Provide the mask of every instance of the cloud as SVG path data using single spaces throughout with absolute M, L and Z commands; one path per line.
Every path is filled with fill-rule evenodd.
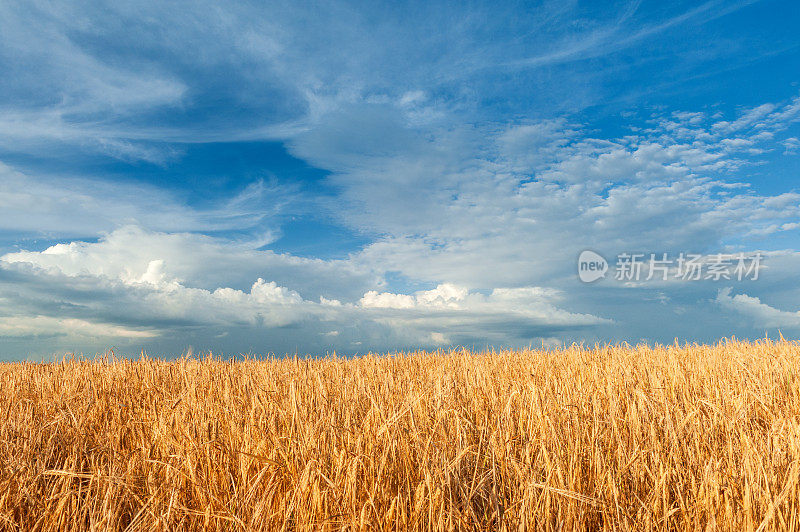
M 358 303 L 365 308 L 402 309 L 417 309 L 447 311 L 515 312 L 546 317 L 552 321 L 564 318 L 565 322 L 572 320 L 576 323 L 589 324 L 603 322 L 592 316 L 579 316 L 559 313 L 550 303 L 560 298 L 559 290 L 536 287 L 508 288 L 496 288 L 486 295 L 478 292 L 471 292 L 466 288 L 449 283 L 444 283 L 431 290 L 419 291 L 411 295 L 372 291 L 367 292 Z
M 743 238 L 766 234 L 773 227 L 789 227 L 800 218 L 800 195 L 794 192 L 763 196 L 751 190 L 743 173 L 759 164 L 752 149 L 769 149 L 776 140 L 757 131 L 728 138 L 713 131 L 713 122 L 703 114 L 678 114 L 665 121 L 655 117 L 651 128 L 613 139 L 587 136 L 584 126 L 549 120 L 519 124 L 432 128 L 425 136 L 416 126 L 404 123 L 399 110 L 366 104 L 348 111 L 360 117 L 369 116 L 372 127 L 340 115 L 331 118 L 331 130 L 323 123 L 314 133 L 293 139 L 293 153 L 331 171 L 330 182 L 341 191 L 337 216 L 346 226 L 383 234 L 353 259 L 377 271 L 399 270 L 409 277 L 435 283 L 446 279 L 471 288 L 506 286 L 546 285 L 570 272 L 566 267 L 581 250 L 592 247 L 610 254 L 636 250 L 711 252 Z M 346 150 L 337 139 L 375 138 L 379 123 L 389 124 L 386 149 L 354 141 Z M 785 106 L 769 105 L 747 114 L 749 122 L 782 113 Z
M 154 330 L 139 330 L 108 324 L 72 318 L 62 318 L 43 316 L 0 316 L 0 337 L 19 337 L 24 338 L 61 336 L 73 338 L 97 339 L 104 341 L 121 338 L 128 339 L 146 339 L 158 336 L 159 332 Z
M 716 302 L 725 309 L 730 310 L 750 318 L 756 327 L 775 328 L 784 328 L 795 329 L 800 328 L 800 311 L 783 311 L 763 303 L 758 297 L 754 297 L 744 294 L 731 295 L 732 291 L 729 287 L 718 291 Z
M 318 118 L 348 103 L 389 99 L 413 108 L 417 118 L 434 117 L 453 110 L 474 112 L 481 103 L 502 98 L 519 116 L 531 105 L 570 113 L 606 100 L 620 72 L 641 68 L 641 63 L 664 70 L 663 56 L 682 56 L 684 61 L 666 72 L 667 77 L 700 69 L 723 57 L 732 62 L 744 61 L 765 51 L 707 44 L 719 40 L 696 31 L 705 23 L 753 3 L 739 2 L 723 7 L 715 0 L 665 17 L 660 12 L 641 9 L 636 1 L 609 11 L 562 2 L 546 2 L 529 12 L 507 5 L 473 3 L 458 10 L 437 3 L 386 10 L 337 2 L 323 6 L 305 2 L 238 3 L 222 5 L 202 0 L 173 11 L 154 1 L 91 8 L 61 1 L 0 6 L 0 66 L 6 74 L 0 84 L 5 99 L 0 117 L 0 149 L 46 157 L 57 151 L 74 148 L 128 160 L 167 164 L 175 155 L 173 146 L 158 145 L 165 142 L 201 142 L 288 138 L 298 131 L 314 129 Z M 642 48 L 634 62 L 619 53 L 635 46 Z M 703 48 L 704 55 L 682 53 Z
M 338 222 L 381 236 L 344 260 L 304 259 L 259 248 L 270 239 L 226 239 L 189 232 L 150 217 L 134 199 L 124 204 L 119 194 L 138 195 L 136 190 L 117 189 L 115 199 L 131 216 L 102 219 L 101 194 L 87 181 L 77 188 L 91 214 L 112 228 L 95 242 L 71 240 L 37 251 L 15 251 L 0 257 L 0 270 L 10 281 L 3 285 L 2 297 L 28 315 L 80 320 L 136 331 L 158 331 L 148 345 L 170 345 L 169 338 L 245 348 L 268 342 L 288 349 L 300 337 L 310 349 L 333 345 L 342 350 L 484 342 L 513 344 L 609 334 L 652 304 L 687 305 L 671 291 L 621 307 L 634 296 L 616 289 L 615 301 L 586 306 L 575 286 L 574 261 L 580 251 L 590 247 L 611 256 L 623 251 L 716 252 L 748 233 L 754 236 L 790 231 L 800 216 L 800 194 L 758 195 L 736 179 L 736 172 L 753 162 L 752 148 L 775 142 L 775 136 L 755 132 L 728 137 L 716 133 L 709 118 L 700 113 L 672 114 L 667 121 L 655 116 L 649 129 L 610 139 L 590 135 L 584 125 L 557 120 L 447 127 L 408 119 L 409 109 L 384 102 L 359 103 L 321 117 L 317 127 L 292 139 L 292 153 L 331 172 L 329 181 L 340 193 L 335 199 Z M 245 212 L 264 199 L 266 191 L 255 187 L 212 212 Z M 43 190 L 35 195 L 56 201 L 68 182 L 32 180 L 7 168 L 8 176 Z M 185 207 L 187 228 L 240 223 Z M 416 290 L 385 290 L 388 271 L 436 288 Z M 64 208 L 12 197 L 15 189 L 7 188 L 8 205 L 64 215 Z M 748 121 L 766 120 L 785 107 L 773 106 Z M 64 230 L 70 221 L 54 218 L 52 227 Z M 149 221 L 151 227 L 141 227 L 139 218 Z M 156 203 L 169 204 L 163 195 Z
M 242 289 L 250 286 L 257 277 L 267 277 L 280 283 L 296 285 L 307 298 L 315 299 L 321 296 L 333 299 L 363 294 L 363 286 L 377 286 L 380 280 L 375 273 L 342 260 L 327 261 L 303 258 L 256 249 L 251 241 L 238 242 L 192 233 L 180 233 L 155 231 L 128 224 L 101 237 L 98 242 L 75 241 L 53 245 L 42 251 L 21 251 L 8 253 L 0 257 L 0 264 L 33 267 L 37 271 L 70 277 L 87 276 L 130 283 L 156 278 L 182 283 L 191 288 L 213 289 L 222 286 L 230 286 Z
M 288 186 L 273 186 L 262 181 L 255 181 L 227 198 L 219 198 L 217 204 L 207 209 L 193 208 L 180 201 L 175 195 L 151 184 L 116 182 L 95 178 L 31 175 L 18 171 L 0 161 L 0 228 L 21 237 L 95 237 L 99 233 L 132 224 L 159 231 L 217 231 L 251 229 L 260 229 L 266 234 L 277 229 L 274 219 L 286 206 L 294 201 L 294 191 Z
M 557 292 L 536 288 L 497 290 L 485 295 L 448 283 L 410 295 L 367 290 L 351 302 L 317 295 L 316 299 L 304 297 L 297 290 L 260 277 L 244 289 L 213 282 L 219 264 L 202 260 L 227 254 L 230 268 L 223 270 L 229 282 L 247 275 L 252 267 L 245 262 L 272 259 L 275 266 L 286 267 L 294 284 L 303 283 L 303 268 L 318 279 L 328 271 L 328 282 L 334 286 L 324 293 L 342 291 L 347 263 L 302 259 L 239 249 L 235 245 L 196 235 L 154 233 L 127 226 L 94 243 L 74 242 L 54 245 L 40 252 L 15 252 L 0 257 L 0 317 L 9 313 L 0 334 L 21 336 L 51 326 L 54 336 L 74 325 L 75 334 L 99 347 L 113 335 L 117 345 L 168 345 L 173 348 L 190 334 L 206 345 L 224 338 L 228 345 L 238 345 L 231 335 L 240 335 L 239 342 L 262 342 L 288 331 L 310 338 L 316 347 L 336 342 L 340 350 L 351 351 L 357 346 L 377 346 L 439 345 L 452 342 L 483 341 L 490 337 L 502 342 L 523 343 L 539 338 L 552 338 L 556 331 L 590 326 L 605 322 L 602 318 L 569 312 L 557 307 Z M 352 292 L 370 277 L 354 275 Z M 19 330 L 24 315 L 32 318 L 30 330 Z M 304 285 L 300 290 L 311 295 L 313 286 Z M 203 278 L 208 288 L 198 286 Z
M 417 303 L 413 296 L 404 294 L 382 293 L 375 291 L 369 291 L 364 295 L 360 301 L 361 306 L 367 308 L 380 308 L 407 309 L 414 308 Z
M 21 334 L 24 317 L 31 317 L 31 330 L 80 331 L 81 345 L 96 346 L 113 339 L 179 351 L 187 344 L 226 349 L 378 349 L 463 342 L 520 344 L 590 338 L 722 334 L 730 331 L 729 313 L 707 328 L 699 326 L 718 286 L 586 287 L 577 284 L 574 267 L 579 252 L 590 247 L 610 257 L 623 252 L 714 252 L 797 246 L 792 233 L 800 222 L 800 195 L 788 185 L 760 186 L 776 151 L 794 151 L 800 98 L 718 113 L 716 105 L 680 111 L 677 98 L 715 63 L 734 68 L 786 46 L 777 36 L 758 47 L 700 32 L 702 25 L 750 4 L 711 1 L 666 15 L 633 2 L 616 9 L 549 1 L 526 13 L 513 6 L 475 3 L 456 11 L 441 5 L 383 7 L 287 2 L 219 4 L 202 0 L 177 10 L 149 1 L 92 9 L 60 1 L 0 6 L 0 159 L 0 229 L 15 246 L 0 256 L 0 311 L 7 334 Z M 273 182 L 260 181 L 264 168 L 247 167 L 245 180 L 223 165 L 210 179 L 232 184 L 227 196 L 215 197 L 201 177 L 178 165 L 184 156 L 211 143 L 267 139 L 281 144 L 295 157 Z M 324 216 L 372 241 L 339 260 L 308 259 L 270 251 L 288 214 L 309 214 Z M 788 309 L 796 257 L 789 255 L 771 261 L 765 280 L 747 292 Z M 146 182 L 150 165 L 163 165 L 188 178 L 195 190 Z M 322 177 L 307 186 L 287 186 L 307 164 Z M 646 116 L 645 93 L 669 104 Z M 58 340 L 39 335 L 41 349 L 64 347 Z M 203 207 L 188 202 L 203 195 Z
M 782 143 L 784 147 L 784 154 L 788 155 L 792 155 L 797 153 L 800 148 L 800 139 L 794 137 L 790 137 L 785 139 Z
M 542 339 L 566 331 L 611 324 L 612 320 L 592 315 L 568 312 L 555 305 L 561 299 L 559 291 L 539 287 L 497 288 L 486 294 L 470 291 L 465 288 L 449 283 L 444 283 L 431 290 L 419 291 L 412 295 L 370 291 L 359 301 L 359 306 L 365 309 L 380 309 L 384 312 L 372 318 L 392 329 L 400 336 L 409 334 L 413 338 L 428 338 L 435 344 L 447 343 L 456 340 L 462 343 L 477 342 L 519 343 L 520 339 Z

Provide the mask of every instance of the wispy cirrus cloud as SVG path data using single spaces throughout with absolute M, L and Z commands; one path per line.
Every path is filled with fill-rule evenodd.
M 270 232 L 277 233 L 278 225 L 275 219 L 289 204 L 297 205 L 295 192 L 290 185 L 283 186 L 258 180 L 205 208 L 191 207 L 174 194 L 150 183 L 112 182 L 99 178 L 29 175 L 0 162 L 0 230 L 25 238 L 38 237 L 54 238 L 95 236 L 99 233 L 132 224 L 156 230 L 175 231 L 227 231 L 249 229 L 258 229 L 257 240 L 262 243 L 271 241 Z

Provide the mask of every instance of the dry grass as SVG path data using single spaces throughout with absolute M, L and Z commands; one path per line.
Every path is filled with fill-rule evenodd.
M 533 351 L 418 353 L 391 356 L 227 362 L 213 359 L 68 361 L 45 364 L 0 364 L 0 528 L 29 530 L 186 529 L 260 530 L 373 529 L 798 529 L 800 509 L 800 344 L 730 341 L 714 346 L 612 348 Z

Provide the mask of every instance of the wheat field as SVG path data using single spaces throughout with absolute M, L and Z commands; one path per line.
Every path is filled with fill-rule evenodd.
M 793 530 L 800 528 L 800 343 L 726 340 L 716 345 L 573 347 L 549 350 L 417 352 L 349 358 L 222 360 L 208 356 L 174 360 L 101 358 L 89 360 L 70 358 L 51 363 L 0 363 L 0 528 L 7 530 L 592 530 L 604 529 Z

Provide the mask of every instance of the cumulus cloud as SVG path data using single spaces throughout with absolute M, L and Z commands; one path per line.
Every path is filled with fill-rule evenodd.
M 53 335 L 74 326 L 76 335 L 104 342 L 111 336 L 122 342 L 165 343 L 174 335 L 181 337 L 191 330 L 204 343 L 213 338 L 228 338 L 232 330 L 250 342 L 269 337 L 274 339 L 275 331 L 292 330 L 318 338 L 310 344 L 322 346 L 335 341 L 344 351 L 353 351 L 358 346 L 428 346 L 493 337 L 504 342 L 523 342 L 552 337 L 555 331 L 604 323 L 600 317 L 567 312 L 555 305 L 558 295 L 553 291 L 535 288 L 497 290 L 485 295 L 448 283 L 412 294 L 365 291 L 357 301 L 348 302 L 319 295 L 316 300 L 305 298 L 297 291 L 260 277 L 245 290 L 224 285 L 209 289 L 196 286 L 204 270 L 179 261 L 185 241 L 199 248 L 186 262 L 195 262 L 205 254 L 236 252 L 234 247 L 202 236 L 152 233 L 128 226 L 95 243 L 77 242 L 55 245 L 40 252 L 12 252 L 0 258 L 0 317 L 14 309 L 18 316 L 4 317 L 0 335 L 11 336 L 51 327 Z M 295 283 L 302 281 L 302 268 L 323 274 L 327 267 L 340 276 L 347 266 L 284 256 Z M 244 260 L 275 255 L 262 252 L 251 254 L 240 250 L 236 259 L 242 272 L 247 270 Z M 24 314 L 33 317 L 28 332 L 19 329 Z
M 415 308 L 417 301 L 413 296 L 404 294 L 382 293 L 375 291 L 369 291 L 364 295 L 360 301 L 361 306 L 367 308 L 382 308 L 405 309 Z
M 757 297 L 753 297 L 746 294 L 732 294 L 731 288 L 726 288 L 719 291 L 716 302 L 724 308 L 750 318 L 756 327 L 775 328 L 784 328 L 795 329 L 800 328 L 800 311 L 786 311 L 780 310 L 764 303 Z
M 359 302 L 361 309 L 382 309 L 382 314 L 373 315 L 373 319 L 390 327 L 400 336 L 409 334 L 415 338 L 425 338 L 438 345 L 458 340 L 462 342 L 497 342 L 501 344 L 518 343 L 520 339 L 548 339 L 558 331 L 576 330 L 612 323 L 612 320 L 592 315 L 569 312 L 558 307 L 556 303 L 562 299 L 558 290 L 535 287 L 509 288 L 497 288 L 487 293 L 476 292 L 450 283 L 444 283 L 431 290 L 418 291 L 414 295 L 372 291 L 367 292 Z
M 435 311 L 447 314 L 453 312 L 524 316 L 554 325 L 595 325 L 609 321 L 594 316 L 574 314 L 560 310 L 552 304 L 562 298 L 559 290 L 537 287 L 505 288 L 497 288 L 486 294 L 478 292 L 471 292 L 467 289 L 450 283 L 444 283 L 431 290 L 419 291 L 412 295 L 370 291 L 361 298 L 359 305 L 364 308 Z
M 283 285 L 298 285 L 305 298 L 315 299 L 321 296 L 331 298 L 354 297 L 363 293 L 363 286 L 378 286 L 379 277 L 374 273 L 341 260 L 309 259 L 255 249 L 261 242 L 223 240 L 195 233 L 154 231 L 135 225 L 126 225 L 104 235 L 96 242 L 75 241 L 53 245 L 42 251 L 20 251 L 8 253 L 0 257 L 0 265 L 32 265 L 38 270 L 72 277 L 82 275 L 127 282 L 157 277 L 177 281 L 189 287 L 212 289 L 222 286 L 229 286 L 241 289 L 248 288 L 256 278 L 265 276 Z

